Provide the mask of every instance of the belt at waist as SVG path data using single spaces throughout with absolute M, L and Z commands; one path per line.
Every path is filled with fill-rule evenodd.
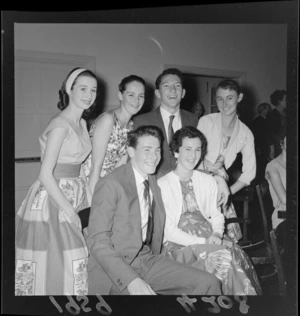
M 61 178 L 74 178 L 79 176 L 80 172 L 81 164 L 57 164 L 54 169 L 53 172 L 54 177 L 58 179 Z

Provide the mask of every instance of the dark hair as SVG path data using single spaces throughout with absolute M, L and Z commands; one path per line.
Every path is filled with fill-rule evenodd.
M 177 75 L 180 79 L 182 86 L 183 84 L 183 76 L 181 71 L 176 68 L 167 68 L 169 69 L 165 69 L 157 78 L 155 82 L 155 85 L 156 89 L 159 89 L 161 82 L 164 76 L 171 75 Z
M 122 80 L 118 87 L 119 87 L 119 90 L 122 94 L 126 89 L 127 85 L 131 83 L 132 82 L 139 82 L 145 87 L 146 85 L 144 79 L 136 75 L 131 75 L 122 79 Z
M 129 147 L 131 147 L 136 148 L 137 144 L 139 138 L 143 136 L 151 136 L 156 137 L 159 141 L 160 145 L 161 144 L 163 139 L 163 135 L 161 129 L 156 126 L 146 125 L 142 125 L 144 126 L 140 126 L 134 130 L 130 131 L 127 135 L 127 143 Z
M 263 102 L 265 103 L 261 103 L 257 105 L 257 113 L 259 114 L 261 113 L 268 108 L 270 111 L 271 109 L 271 105 L 269 103 Z
M 183 139 L 187 137 L 188 138 L 199 138 L 201 142 L 201 156 L 199 162 L 201 162 L 204 158 L 207 152 L 207 142 L 206 138 L 203 133 L 196 128 L 192 126 L 185 126 L 175 132 L 170 143 L 170 149 L 173 155 L 179 152 L 179 149 L 182 145 Z
M 227 90 L 232 90 L 236 91 L 238 95 L 241 93 L 240 87 L 238 83 L 235 81 L 231 79 L 226 79 L 219 82 L 216 87 L 216 91 L 220 88 Z
M 69 96 L 67 92 L 66 91 L 66 83 L 71 74 L 76 70 L 80 68 L 81 67 L 76 67 L 69 73 L 64 81 L 63 81 L 61 89 L 59 91 L 59 101 L 57 105 L 57 106 L 60 110 L 64 110 L 69 104 Z M 88 77 L 94 78 L 97 82 L 97 78 L 93 72 L 89 70 L 85 70 L 78 75 L 74 81 L 71 87 L 71 91 L 72 90 L 78 78 L 83 76 Z M 83 118 L 87 118 L 93 110 L 96 105 L 96 103 L 97 95 L 96 98 L 94 102 L 90 107 L 89 109 L 83 111 L 83 115 L 82 116 Z
M 275 90 L 270 96 L 270 100 L 273 105 L 276 106 L 278 105 L 279 101 L 282 101 L 284 96 L 286 95 L 286 90 Z

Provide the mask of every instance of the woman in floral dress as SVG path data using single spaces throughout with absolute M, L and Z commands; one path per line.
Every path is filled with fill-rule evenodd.
M 200 118 L 197 128 L 203 133 L 206 138 L 208 143 L 207 154 L 199 167 L 200 168 L 223 177 L 228 181 L 228 176 L 226 171 L 234 162 L 238 153 L 241 152 L 242 156 L 242 171 L 239 177 L 229 188 L 232 196 L 251 182 L 255 178 L 256 172 L 256 160 L 253 134 L 247 126 L 238 119 L 237 110 L 238 103 L 243 99 L 243 93 L 241 93 L 239 85 L 234 80 L 223 80 L 216 86 L 216 100 L 219 112 L 206 115 Z M 240 226 L 238 223 L 231 223 L 227 225 L 227 233 L 236 243 L 242 236 Z M 226 218 L 236 217 L 236 213 L 233 204 L 231 203 L 223 208 L 223 213 Z
M 82 167 L 82 163 L 91 151 L 91 144 L 83 114 L 87 114 L 95 102 L 97 90 L 97 79 L 91 71 L 80 68 L 75 68 L 68 75 L 62 85 L 58 107 L 62 111 L 52 119 L 39 139 L 41 148 L 41 165 L 38 180 L 32 185 L 16 215 L 16 259 L 15 282 L 15 295 L 87 295 L 87 265 L 88 251 L 84 237 L 81 231 L 81 222 L 78 215 L 80 210 L 89 206 L 91 198 L 91 194 Z
M 261 288 L 254 268 L 246 253 L 224 233 L 224 217 L 217 207 L 217 185 L 213 176 L 194 169 L 199 162 L 205 156 L 207 148 L 207 141 L 203 134 L 194 127 L 188 126 L 180 129 L 174 134 L 170 145 L 172 153 L 177 160 L 176 168 L 158 180 L 166 213 L 166 218 L 163 248 L 162 253 L 182 263 L 188 264 L 199 269 L 215 274 L 222 284 L 222 294 L 227 295 L 254 295 L 261 294 Z
M 84 164 L 85 173 L 89 181 L 89 185 L 93 194 L 93 192 L 96 184 L 100 177 L 103 177 L 119 166 L 127 162 L 127 135 L 129 131 L 133 129 L 133 123 L 131 119 L 133 115 L 137 114 L 143 105 L 145 98 L 145 82 L 141 77 L 134 75 L 130 75 L 130 76 L 123 78 L 119 86 L 118 96 L 120 101 L 120 107 L 102 114 L 95 120 L 90 129 L 90 136 L 92 140 L 92 152 Z

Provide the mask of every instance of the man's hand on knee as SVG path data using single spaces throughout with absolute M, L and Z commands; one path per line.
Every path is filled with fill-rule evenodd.
M 156 295 L 156 294 L 152 289 L 149 284 L 148 284 L 143 280 L 141 278 L 137 278 L 135 279 L 129 283 L 127 288 L 131 296 L 132 295 Z

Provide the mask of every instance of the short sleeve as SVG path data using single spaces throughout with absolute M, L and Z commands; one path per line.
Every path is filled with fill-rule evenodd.
M 52 130 L 56 128 L 64 128 L 68 133 L 69 136 L 70 129 L 70 125 L 68 121 L 64 118 L 60 117 L 54 117 L 50 122 L 43 133 L 43 136 L 46 137 L 47 137 L 47 134 Z M 68 137 L 67 135 L 66 139 Z

